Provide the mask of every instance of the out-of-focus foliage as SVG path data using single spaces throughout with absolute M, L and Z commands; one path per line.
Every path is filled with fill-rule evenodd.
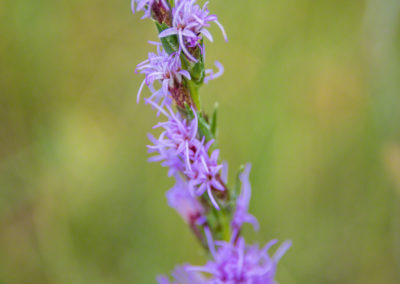
M 215 101 L 220 101 L 219 142 L 223 157 L 230 162 L 231 180 L 240 164 L 250 161 L 253 165 L 251 177 L 253 188 L 251 210 L 261 221 L 261 233 L 244 232 L 248 240 L 266 242 L 273 238 L 292 239 L 293 246 L 281 262 L 278 273 L 279 283 L 400 283 L 400 2 L 396 0 L 379 1 L 343 0 L 332 1 L 298 0 L 239 1 L 213 0 L 209 8 L 219 16 L 229 35 L 229 44 L 224 42 L 217 28 L 213 27 L 216 43 L 207 45 L 207 66 L 217 59 L 225 65 L 225 75 L 201 89 L 202 101 L 210 112 Z M 129 0 L 119 1 L 38 0 L 34 1 L 4 0 L 0 5 L 0 283 L 153 283 L 157 273 L 166 273 L 177 263 L 188 262 L 202 264 L 205 259 L 201 248 L 179 217 L 166 205 L 165 192 L 173 184 L 159 164 L 147 164 L 146 135 L 157 120 L 151 107 L 135 103 L 136 95 L 142 77 L 133 73 L 135 65 L 145 59 L 151 47 L 145 41 L 156 40 L 156 29 L 150 21 L 131 14 Z

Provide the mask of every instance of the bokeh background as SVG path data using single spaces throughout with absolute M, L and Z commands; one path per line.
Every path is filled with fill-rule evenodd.
M 209 5 L 228 31 L 229 43 L 225 43 L 216 26 L 211 27 L 216 43 L 207 44 L 208 67 L 217 59 L 224 64 L 226 71 L 223 77 L 202 88 L 202 102 L 209 111 L 216 100 L 220 102 L 219 143 L 223 158 L 229 161 L 231 179 L 240 165 L 249 161 L 253 164 L 251 179 L 254 188 L 250 211 L 260 219 L 261 229 L 258 234 L 246 227 L 245 234 L 249 241 L 264 243 L 273 238 L 293 240 L 293 246 L 281 262 L 277 277 L 280 283 L 400 283 L 400 2 L 396 0 L 375 1 L 371 0 L 261 0 L 237 1 L 215 0 Z M 157 121 L 153 111 L 143 104 L 136 105 L 136 93 L 143 76 L 134 74 L 135 65 L 145 59 L 151 47 L 145 41 L 157 39 L 154 24 L 131 13 L 129 0 L 100 1 L 88 0 L 32 1 L 4 0 L 0 5 L 0 283 L 155 283 L 156 274 L 169 272 L 175 264 L 187 262 L 203 264 L 205 260 L 202 250 L 177 214 L 166 205 L 165 192 L 172 184 L 165 169 L 156 164 L 147 164 L 146 134 Z

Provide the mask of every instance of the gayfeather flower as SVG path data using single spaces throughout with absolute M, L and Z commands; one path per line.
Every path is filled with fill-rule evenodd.
M 188 183 L 183 178 L 178 175 L 176 177 L 176 183 L 166 194 L 169 206 L 175 209 L 187 223 L 192 224 L 198 223 L 200 224 L 204 222 L 204 218 L 205 210 L 202 204 L 198 201 L 196 197 L 192 195 Z
M 176 183 L 166 194 L 168 205 L 177 211 L 209 254 L 210 260 L 203 266 L 184 265 L 176 267 L 171 274 L 172 280 L 166 276 L 159 276 L 157 280 L 159 284 L 275 284 L 276 265 L 290 246 L 291 242 L 284 242 L 271 257 L 269 250 L 277 241 L 273 240 L 260 250 L 258 244 L 248 246 L 241 234 L 243 223 L 251 223 L 256 231 L 259 226 L 257 219 L 248 212 L 251 195 L 251 186 L 249 180 L 250 164 L 239 174 L 240 186 L 240 193 L 237 197 L 228 183 L 228 167 L 226 162 L 220 163 L 219 150 L 215 147 L 217 107 L 212 115 L 208 115 L 201 106 L 199 91 L 201 85 L 222 76 L 224 69 L 223 65 L 216 60 L 217 70 L 205 69 L 205 47 L 203 43 L 204 36 L 213 42 L 213 37 L 207 28 L 214 22 L 221 30 L 225 39 L 227 39 L 224 29 L 215 15 L 210 14 L 206 3 L 201 8 L 195 0 L 132 0 L 132 12 L 144 10 L 144 18 L 151 17 L 156 24 L 162 43 L 149 42 L 157 46 L 157 51 L 148 53 L 148 59 L 137 65 L 136 72 L 145 75 L 137 94 L 138 103 L 143 89 L 146 84 L 153 94 L 143 100 L 167 118 L 165 122 L 160 122 L 153 127 L 162 130 L 157 139 L 149 133 L 151 144 L 147 146 L 150 153 L 154 154 L 148 161 L 153 162 L 161 162 L 161 165 L 168 168 L 168 175 L 175 177 Z M 197 61 L 201 64 L 191 64 Z M 176 111 L 172 110 L 175 104 Z
M 234 238 L 235 239 L 239 232 L 244 222 L 245 223 L 251 223 L 256 231 L 259 226 L 257 219 L 252 215 L 248 213 L 248 209 L 251 196 L 251 185 L 249 181 L 249 176 L 251 168 L 251 164 L 247 164 L 244 170 L 240 175 L 241 187 L 241 192 L 236 201 L 236 209 L 232 219 L 231 224 L 232 229 Z
M 163 145 L 163 138 L 156 139 L 152 134 L 148 134 L 148 138 L 154 145 L 147 145 L 149 153 L 157 153 L 157 155 L 153 156 L 148 159 L 149 162 L 161 162 L 161 165 L 168 168 L 168 176 L 172 176 L 185 170 L 185 166 L 182 161 L 181 157 L 175 155 L 175 152 L 165 145 Z
M 223 26 L 220 24 L 216 15 L 210 15 L 207 7 L 208 3 L 207 1 L 202 8 L 196 3 L 196 0 L 180 0 L 176 1 L 176 5 L 172 10 L 172 15 L 173 19 L 172 23 L 172 27 L 165 30 L 158 35 L 161 38 L 173 35 L 177 35 L 180 47 L 181 47 L 185 55 L 192 61 L 196 62 L 197 60 L 190 52 L 187 48 L 193 48 L 199 46 L 203 35 L 212 42 L 213 40 L 211 33 L 207 29 L 212 21 L 217 24 L 221 30 L 226 41 L 228 40 Z
M 194 154 L 192 145 L 196 144 L 197 126 L 198 128 L 197 117 L 188 123 L 186 119 L 182 119 L 179 113 L 175 114 L 169 106 L 167 105 L 168 113 L 153 102 L 149 101 L 154 107 L 158 108 L 160 112 L 167 116 L 168 121 L 159 123 L 152 128 L 163 128 L 164 130 L 161 134 L 158 139 L 154 139 L 151 135 L 150 138 L 154 145 L 148 146 L 150 152 L 154 152 L 158 153 L 158 156 L 152 157 L 152 161 L 161 161 L 163 160 L 167 162 L 172 158 L 173 162 L 172 164 L 174 169 L 181 171 L 184 169 L 191 169 L 191 158 Z
M 270 241 L 264 248 L 260 249 L 257 244 L 252 246 L 246 245 L 244 240 L 241 236 L 236 243 L 216 241 L 217 250 L 210 249 L 213 255 L 213 259 L 204 266 L 194 266 L 187 268 L 190 271 L 202 272 L 211 275 L 204 283 L 215 284 L 220 284 L 224 283 L 237 284 L 241 283 L 246 284 L 270 284 L 277 283 L 274 281 L 276 270 L 276 266 L 279 260 L 291 245 L 291 242 L 284 242 L 272 257 L 268 254 L 268 250 L 277 242 L 276 240 Z M 179 283 L 186 284 L 184 281 Z
M 225 191 L 225 188 L 221 179 L 220 175 L 221 169 L 222 171 L 224 165 L 218 164 L 219 154 L 219 150 L 214 150 L 210 157 L 208 154 L 209 149 L 214 141 L 212 139 L 203 147 L 200 146 L 204 143 L 197 144 L 201 147 L 197 147 L 197 151 L 195 154 L 193 163 L 190 169 L 185 171 L 185 173 L 189 178 L 189 184 L 194 188 L 197 195 L 203 195 L 206 190 L 211 201 L 215 208 L 219 210 L 219 206 L 214 197 L 212 193 L 212 190 Z
M 179 113 L 175 114 L 169 106 L 167 106 L 168 112 L 153 102 L 149 101 L 158 110 L 168 117 L 168 121 L 157 124 L 154 128 L 162 127 L 164 130 L 157 140 L 152 136 L 148 136 L 153 143 L 153 145 L 148 146 L 149 151 L 159 154 L 153 157 L 149 161 L 162 161 L 162 165 L 170 167 L 169 175 L 173 175 L 177 172 L 182 172 L 188 179 L 189 188 L 193 190 L 197 196 L 202 196 L 206 190 L 213 205 L 219 210 L 219 207 L 212 193 L 213 190 L 226 191 L 220 173 L 224 165 L 218 164 L 219 150 L 214 150 L 210 156 L 208 153 L 213 142 L 212 140 L 205 144 L 204 139 L 200 140 L 197 137 L 198 121 L 195 110 L 191 111 L 196 115 L 190 123 L 183 119 Z
M 170 97 L 170 90 L 174 88 L 182 82 L 182 78 L 184 77 L 190 80 L 190 73 L 186 70 L 182 69 L 180 60 L 175 52 L 170 55 L 163 50 L 161 44 L 150 42 L 151 43 L 157 45 L 157 53 L 150 52 L 148 55 L 148 59 L 137 65 L 136 72 L 146 75 L 139 89 L 137 96 L 137 101 L 139 102 L 141 92 L 145 84 L 151 89 L 153 93 L 149 99 L 157 103 L 161 101 L 161 106 L 166 105 L 170 105 L 172 101 Z M 154 82 L 159 82 L 162 87 L 158 90 L 154 90 Z

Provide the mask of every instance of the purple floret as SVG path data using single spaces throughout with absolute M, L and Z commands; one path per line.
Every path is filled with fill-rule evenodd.
M 154 145 L 148 145 L 149 152 L 153 153 L 154 152 L 159 155 L 150 158 L 150 161 L 164 161 L 162 165 L 170 167 L 170 175 L 178 171 L 181 172 L 191 168 L 191 160 L 195 154 L 192 145 L 196 144 L 197 140 L 196 136 L 197 134 L 197 117 L 189 123 L 186 119 L 182 119 L 181 115 L 178 113 L 175 114 L 169 106 L 167 106 L 167 112 L 152 102 L 148 101 L 161 112 L 168 117 L 168 121 L 159 123 L 152 128 L 163 128 L 164 130 L 157 140 L 152 136 L 148 136 Z
M 168 278 L 164 276 L 159 278 L 159 284 L 189 284 L 193 283 L 216 284 L 275 284 L 275 277 L 277 264 L 282 257 L 292 244 L 288 241 L 283 243 L 271 257 L 268 252 L 271 247 L 278 242 L 274 239 L 260 249 L 258 244 L 252 245 L 246 245 L 244 240 L 241 236 L 236 242 L 229 242 L 215 241 L 216 248 L 210 246 L 210 250 L 213 259 L 203 266 L 192 266 L 186 265 L 181 267 L 179 271 L 184 274 L 177 274 L 175 270 L 172 274 L 175 282 L 169 282 Z M 178 277 L 181 275 L 196 277 L 204 276 L 202 282 L 191 282 L 193 278 Z
M 205 143 L 198 143 L 197 152 L 195 153 L 191 169 L 188 169 L 185 173 L 189 179 L 189 184 L 195 189 L 195 193 L 200 196 L 203 195 L 206 191 L 211 201 L 215 208 L 219 210 L 219 206 L 214 197 L 212 193 L 213 190 L 224 191 L 226 190 L 223 183 L 221 178 L 220 173 L 224 165 L 218 164 L 219 150 L 214 150 L 210 157 L 208 153 L 211 146 L 214 141 L 210 140 L 205 146 L 201 146 Z
M 149 42 L 157 46 L 157 53 L 150 52 L 148 55 L 148 59 L 137 65 L 136 72 L 146 75 L 139 89 L 137 96 L 137 101 L 139 102 L 141 92 L 145 84 L 149 87 L 152 93 L 150 100 L 161 104 L 161 106 L 166 105 L 171 105 L 172 99 L 169 90 L 177 84 L 181 84 L 183 76 L 184 77 L 190 80 L 190 73 L 186 70 L 182 69 L 180 60 L 176 53 L 169 55 L 162 48 L 160 43 Z M 155 90 L 154 84 L 158 81 L 162 87 L 158 90 Z
M 177 35 L 180 46 L 185 55 L 192 61 L 196 62 L 198 60 L 189 52 L 188 48 L 193 48 L 199 46 L 203 35 L 212 42 L 213 40 L 211 33 L 207 29 L 212 21 L 217 24 L 221 30 L 226 41 L 228 40 L 223 26 L 220 24 L 216 15 L 210 15 L 208 8 L 207 9 L 208 1 L 201 8 L 196 2 L 196 0 L 177 0 L 175 6 L 172 10 L 172 15 L 173 19 L 172 23 L 172 27 L 165 30 L 159 34 L 160 38 L 173 35 Z
M 204 138 L 200 141 L 197 136 L 198 122 L 196 112 L 192 110 L 195 116 L 190 122 L 182 118 L 179 112 L 175 114 L 169 106 L 166 107 L 167 111 L 150 100 L 146 100 L 167 117 L 168 121 L 156 124 L 155 128 L 162 127 L 164 130 L 157 139 L 150 135 L 148 136 L 153 143 L 153 145 L 148 146 L 150 153 L 156 153 L 156 156 L 151 157 L 149 161 L 161 161 L 163 166 L 169 167 L 169 175 L 173 175 L 179 172 L 185 175 L 188 180 L 189 187 L 197 196 L 201 196 L 207 191 L 209 198 L 216 209 L 220 209 L 212 193 L 213 190 L 226 191 L 221 174 L 224 165 L 218 164 L 219 150 L 215 150 L 209 155 L 210 148 L 214 140 L 212 140 L 205 144 Z
M 257 284 L 270 284 L 277 283 L 274 281 L 276 270 L 276 266 L 279 260 L 290 246 L 290 242 L 285 242 L 276 252 L 272 257 L 268 254 L 268 250 L 277 242 L 276 240 L 270 241 L 264 248 L 260 249 L 258 245 L 246 245 L 244 240 L 241 236 L 236 243 L 228 242 L 216 242 L 217 248 L 213 255 L 214 259 L 208 262 L 205 266 L 199 267 L 193 267 L 188 270 L 208 273 L 211 277 L 206 283 Z

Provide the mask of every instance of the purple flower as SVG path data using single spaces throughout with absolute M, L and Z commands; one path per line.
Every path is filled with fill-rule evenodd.
M 170 167 L 170 176 L 177 171 L 184 171 L 184 169 L 191 169 L 191 159 L 193 159 L 194 154 L 192 146 L 196 144 L 197 140 L 196 136 L 197 134 L 198 121 L 196 116 L 190 123 L 185 119 L 183 119 L 179 113 L 175 114 L 169 106 L 167 105 L 168 113 L 153 102 L 148 101 L 161 112 L 168 117 L 168 121 L 159 123 L 152 128 L 164 128 L 164 130 L 157 140 L 152 136 L 148 136 L 154 145 L 148 146 L 150 152 L 155 152 L 159 154 L 151 158 L 150 161 L 164 161 L 164 166 Z
M 225 191 L 224 181 L 220 173 L 225 166 L 218 164 L 219 150 L 214 150 L 211 155 L 208 154 L 213 141 L 212 140 L 205 144 L 204 138 L 200 141 L 197 137 L 198 121 L 195 110 L 192 110 L 195 116 L 193 120 L 189 122 L 181 117 L 180 113 L 175 114 L 169 106 L 167 106 L 168 112 L 150 100 L 145 100 L 150 103 L 162 113 L 168 117 L 168 121 L 157 124 L 154 128 L 162 127 L 164 130 L 157 140 L 152 135 L 148 136 L 153 143 L 153 145 L 148 146 L 150 152 L 154 152 L 159 154 L 148 159 L 151 161 L 162 161 L 162 165 L 169 167 L 169 175 L 173 175 L 177 172 L 182 172 L 188 179 L 189 187 L 196 195 L 201 196 L 207 191 L 209 198 L 216 209 L 220 209 L 212 193 L 213 190 Z
M 207 280 L 200 273 L 188 270 L 189 266 L 190 265 L 182 265 L 184 266 L 179 266 L 175 268 L 173 272 L 171 273 L 174 279 L 174 281 L 170 282 L 169 278 L 165 276 L 161 276 L 157 277 L 158 284 L 200 284 L 207 283 Z
M 175 177 L 176 183 L 166 194 L 167 202 L 185 221 L 202 244 L 210 253 L 210 260 L 203 266 L 184 265 L 176 267 L 172 273 L 172 279 L 166 276 L 159 276 L 157 280 L 159 284 L 275 284 L 276 265 L 292 243 L 284 242 L 271 257 L 270 248 L 277 243 L 275 239 L 262 248 L 257 245 L 246 245 L 244 238 L 239 234 L 244 223 L 251 223 L 256 231 L 259 226 L 257 219 L 248 212 L 251 195 L 251 186 L 249 181 L 250 165 L 248 164 L 240 175 L 241 191 L 237 197 L 227 193 L 227 162 L 219 163 L 219 150 L 213 147 L 214 140 L 209 139 L 203 123 L 210 123 L 200 105 L 196 91 L 202 80 L 206 83 L 219 77 L 225 72 L 221 63 L 215 62 L 217 70 L 209 69 L 204 70 L 205 53 L 204 36 L 212 42 L 213 38 L 208 29 L 213 22 L 219 27 L 226 41 L 226 34 L 216 15 L 211 15 L 207 7 L 208 1 L 201 8 L 195 0 L 131 0 L 133 14 L 140 10 L 144 12 L 143 18 L 151 17 L 156 23 L 158 30 L 165 29 L 158 34 L 164 44 L 151 42 L 157 46 L 157 51 L 148 53 L 148 59 L 137 65 L 136 72 L 146 75 L 137 93 L 138 103 L 145 84 L 153 94 L 143 100 L 168 118 L 167 121 L 159 123 L 152 128 L 160 128 L 161 132 L 158 138 L 148 134 L 152 145 L 147 146 L 150 153 L 155 153 L 148 161 L 157 161 L 169 169 L 168 174 Z M 219 203 L 228 207 L 218 212 L 212 209 L 210 203 L 219 211 Z M 214 241 L 213 236 L 225 240 L 229 231 L 230 241 Z M 163 49 L 163 45 L 174 53 L 169 54 Z M 172 110 L 172 101 L 177 106 L 177 112 Z M 184 59 L 194 62 L 201 60 L 201 64 L 193 64 Z M 208 126 L 214 130 L 214 125 Z
M 156 139 L 152 134 L 148 134 L 148 138 L 154 145 L 148 145 L 149 153 L 157 153 L 158 155 L 149 158 L 148 161 L 151 162 L 161 162 L 161 165 L 168 168 L 168 176 L 172 176 L 176 174 L 185 170 L 185 166 L 180 157 L 175 155 L 175 152 L 165 145 L 163 145 L 163 141 L 160 137 L 160 140 Z
M 154 3 L 156 3 L 162 5 L 165 9 L 169 9 L 169 7 L 168 3 L 165 2 L 165 0 L 132 0 L 131 3 L 131 8 L 133 13 L 134 13 L 141 10 L 144 11 L 144 16 L 143 14 L 142 19 L 146 18 L 151 17 L 151 10 Z M 135 9 L 135 4 L 137 4 L 136 8 Z
M 157 53 L 150 52 L 148 55 L 148 59 L 137 65 L 136 72 L 146 75 L 139 89 L 137 96 L 137 101 L 139 102 L 141 92 L 145 84 L 149 87 L 152 92 L 152 96 L 148 99 L 158 103 L 161 99 L 161 106 L 166 105 L 170 105 L 171 101 L 169 89 L 174 87 L 175 84 L 180 84 L 183 76 L 190 80 L 190 73 L 182 68 L 180 60 L 176 53 L 169 55 L 163 50 L 160 43 L 150 42 L 152 44 L 157 45 Z M 162 85 L 158 91 L 154 89 L 154 82 L 158 82 Z
M 200 196 L 204 194 L 206 190 L 212 203 L 217 210 L 219 210 L 219 207 L 212 193 L 212 190 L 224 191 L 226 190 L 221 177 L 220 173 L 224 166 L 219 164 L 218 163 L 219 154 L 219 150 L 214 150 L 210 157 L 208 154 L 209 149 L 214 141 L 210 140 L 204 147 L 203 142 L 199 143 L 198 142 L 197 151 L 195 154 L 191 169 L 186 170 L 185 173 L 189 179 L 189 183 L 191 187 L 195 188 L 195 193 Z
M 252 215 L 248 213 L 248 209 L 251 196 L 251 186 L 249 180 L 249 176 L 251 168 L 251 164 L 247 164 L 244 170 L 240 175 L 241 187 L 241 192 L 236 201 L 236 209 L 232 220 L 231 225 L 233 232 L 233 240 L 237 237 L 240 230 L 244 222 L 245 223 L 251 223 L 256 231 L 259 226 L 257 219 Z
M 191 224 L 200 223 L 204 223 L 204 218 L 205 210 L 200 202 L 191 193 L 188 183 L 181 177 L 178 174 L 176 177 L 176 183 L 166 194 L 169 206 L 175 209 L 182 217 L 187 223 Z
M 165 30 L 159 34 L 160 38 L 177 34 L 180 46 L 186 56 L 192 61 L 197 61 L 189 51 L 187 47 L 193 48 L 200 45 L 201 38 L 204 36 L 212 42 L 213 40 L 211 33 L 207 29 L 210 25 L 211 22 L 215 22 L 221 30 L 226 41 L 228 40 L 223 26 L 220 24 L 216 15 L 210 15 L 207 6 L 208 2 L 206 2 L 202 8 L 196 3 L 196 0 L 176 0 L 176 5 L 172 10 L 173 21 L 172 22 L 172 27 Z
M 208 273 L 211 277 L 203 283 L 215 284 L 229 283 L 232 284 L 240 283 L 247 284 L 270 284 L 277 283 L 274 281 L 277 263 L 291 245 L 291 242 L 286 242 L 281 245 L 272 257 L 268 254 L 268 250 L 277 242 L 276 240 L 270 241 L 264 248 L 260 249 L 257 244 L 252 246 L 246 245 L 244 240 L 241 236 L 236 243 L 216 241 L 217 250 L 210 248 L 214 259 L 210 261 L 204 266 L 194 266 L 186 268 L 188 271 Z

